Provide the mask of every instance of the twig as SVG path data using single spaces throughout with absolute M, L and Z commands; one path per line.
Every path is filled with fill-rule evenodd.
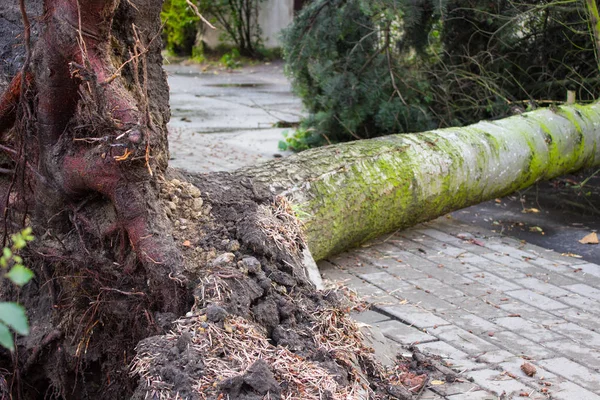
M 214 29 L 218 29 L 213 25 L 199 12 L 199 10 L 196 5 L 191 2 L 190 0 L 186 0 L 186 2 L 193 10 L 196 15 L 205 23 L 211 28 Z

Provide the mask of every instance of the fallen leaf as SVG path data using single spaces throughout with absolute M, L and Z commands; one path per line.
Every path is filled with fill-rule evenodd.
M 536 367 L 529 363 L 526 362 L 521 365 L 521 369 L 527 376 L 532 377 L 536 374 L 537 370 Z
M 579 255 L 573 253 L 567 252 L 569 253 L 561 253 L 562 257 L 563 256 L 575 258 L 583 258 L 581 257 L 583 256 Z
M 578 241 L 582 244 L 598 244 L 599 242 L 598 237 L 596 232 L 592 232 L 580 240 Z
M 539 209 L 533 208 L 524 208 L 522 211 L 522 213 L 538 213 L 540 212 Z
M 537 226 L 534 226 L 529 228 L 529 230 L 532 232 L 542 232 L 543 234 L 543 229 L 541 227 Z
M 433 380 L 429 383 L 432 385 L 444 385 L 445 383 L 444 381 L 438 380 Z

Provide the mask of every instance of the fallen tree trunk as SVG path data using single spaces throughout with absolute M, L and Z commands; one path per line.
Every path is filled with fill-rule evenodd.
M 310 150 L 288 158 L 236 171 L 235 175 L 242 176 L 258 184 L 266 185 L 272 192 L 286 196 L 304 225 L 308 245 L 315 259 L 320 259 L 360 244 L 377 236 L 435 218 L 449 212 L 511 193 L 534 183 L 600 164 L 600 105 L 561 107 L 556 110 L 544 109 L 492 122 L 485 121 L 466 127 L 452 128 L 417 134 L 397 135 Z

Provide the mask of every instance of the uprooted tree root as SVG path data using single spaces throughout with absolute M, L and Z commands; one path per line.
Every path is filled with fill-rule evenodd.
M 0 206 L 5 215 L 4 234 L 31 224 L 37 239 L 28 249 L 27 260 L 37 277 L 20 292 L 9 286 L 0 287 L 2 298 L 17 299 L 27 307 L 32 328 L 30 336 L 18 338 L 18 350 L 12 357 L 0 348 L 0 397 L 73 399 L 140 398 L 207 398 L 216 399 L 303 398 L 359 399 L 410 396 L 400 381 L 389 386 L 390 375 L 377 365 L 347 313 L 351 306 L 335 291 L 317 291 L 305 274 L 303 263 L 306 248 L 301 229 L 286 200 L 235 175 L 184 176 L 166 168 L 167 87 L 161 67 L 160 48 L 157 39 L 161 1 L 148 0 L 124 1 L 113 0 L 44 0 L 43 31 L 31 54 L 31 61 L 0 99 L 0 127 L 2 158 L 0 168 Z

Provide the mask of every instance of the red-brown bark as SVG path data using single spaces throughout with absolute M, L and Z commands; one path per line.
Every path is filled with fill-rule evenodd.
M 31 163 L 38 166 L 37 174 L 27 173 L 29 184 L 41 206 L 33 205 L 37 221 L 50 220 L 66 204 L 81 200 L 92 193 L 100 194 L 111 202 L 118 216 L 118 225 L 126 231 L 131 245 L 141 262 L 148 266 L 146 273 L 153 277 L 158 269 L 160 275 L 179 274 L 179 257 L 174 257 L 172 241 L 160 234 L 155 219 L 149 215 L 147 199 L 158 198 L 152 185 L 154 169 L 158 168 L 152 157 L 154 151 L 165 151 L 161 147 L 165 133 L 151 124 L 146 102 L 136 100 L 134 93 L 126 88 L 111 58 L 111 28 L 119 0 L 45 0 L 44 5 L 44 29 L 32 56 L 31 74 L 27 74 L 27 99 L 20 99 L 21 74 L 17 75 L 3 96 L 0 105 L 0 132 L 5 132 L 13 123 L 25 124 L 17 118 L 18 101 L 28 101 L 35 112 L 35 125 L 27 134 L 36 140 L 25 140 L 25 150 Z M 137 52 L 131 51 L 134 63 L 140 63 L 147 44 L 138 42 Z M 145 98 L 141 84 L 136 88 L 139 100 Z M 165 308 L 172 308 L 174 299 L 163 299 Z M 134 71 L 143 76 L 143 68 Z M 144 84 L 142 76 L 135 81 Z

